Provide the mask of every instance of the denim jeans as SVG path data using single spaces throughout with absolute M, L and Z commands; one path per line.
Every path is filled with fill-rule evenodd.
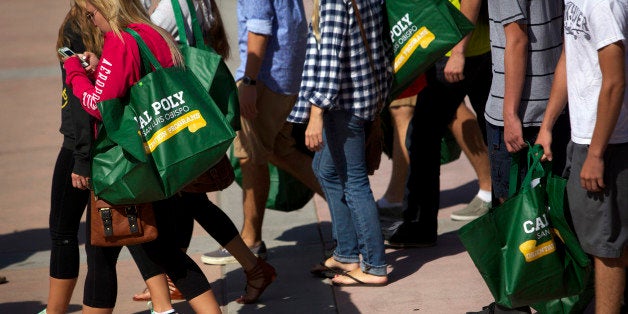
M 323 136 L 324 144 L 323 149 L 315 154 L 312 165 L 327 200 L 331 214 L 333 231 L 337 241 L 337 245 L 334 254 L 334 260 L 345 263 L 359 263 L 362 254 L 362 261 L 360 265 L 363 272 L 374 275 L 383 276 L 387 273 L 385 260 L 384 245 L 376 206 L 369 182 L 365 160 L 365 124 L 369 122 L 359 118 L 343 110 L 325 111 Z
M 493 201 L 493 206 L 499 205 L 499 198 L 506 199 L 509 195 L 509 177 L 512 158 L 523 158 L 520 162 L 519 184 L 527 172 L 527 149 L 520 151 L 519 154 L 512 154 L 508 152 L 504 140 L 504 126 L 496 126 L 488 122 L 486 124 L 488 150 L 490 163 L 491 173 Z M 551 147 L 553 155 L 552 166 L 552 172 L 556 174 L 561 174 L 565 166 L 567 146 L 570 138 L 570 132 L 569 117 L 568 113 L 563 113 L 558 118 L 555 124 L 552 132 L 553 138 Z M 531 145 L 534 145 L 539 131 L 539 127 L 522 127 L 523 139 Z

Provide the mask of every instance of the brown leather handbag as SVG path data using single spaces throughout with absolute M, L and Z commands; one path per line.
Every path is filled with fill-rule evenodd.
M 204 193 L 222 190 L 230 186 L 234 181 L 235 177 L 234 170 L 226 154 L 225 156 L 218 161 L 218 163 L 182 189 L 183 192 L 196 193 Z
M 102 246 L 104 247 L 133 245 L 151 241 L 156 239 L 158 234 L 152 203 L 125 205 L 112 205 L 103 200 L 98 198 L 92 190 L 91 195 L 90 241 L 93 246 Z

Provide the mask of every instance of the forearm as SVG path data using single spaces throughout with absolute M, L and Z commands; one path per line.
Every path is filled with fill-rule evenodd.
M 589 154 L 598 157 L 602 157 L 605 151 L 612 133 L 615 128 L 622 106 L 625 90 L 626 83 L 624 58 L 625 52 L 625 47 L 620 43 L 615 43 L 600 49 L 598 53 L 599 57 L 600 68 L 602 73 L 602 84 L 598 100 L 597 113 L 596 121 L 589 150 Z
M 268 41 L 268 36 L 251 32 L 248 32 L 247 47 L 247 59 L 245 69 L 245 75 L 257 80 L 264 58 L 265 53 Z
M 542 130 L 551 132 L 555 123 L 567 104 L 568 100 L 567 86 L 566 63 L 564 49 L 557 64 L 554 75 L 554 80 L 552 86 L 549 100 L 544 114 L 544 118 L 541 127 Z
M 526 25 L 521 25 L 515 22 L 505 26 L 506 38 L 506 45 L 504 53 L 504 105 L 503 112 L 504 118 L 518 116 L 518 112 L 521 100 L 521 97 L 526 77 L 528 46 L 528 41 Z
M 475 25 L 478 17 L 481 5 L 481 0 L 465 0 L 460 2 L 460 10 L 463 15 L 470 21 Z M 472 32 L 464 37 L 457 45 L 452 48 L 452 53 L 460 53 L 464 54 L 468 43 L 471 36 Z

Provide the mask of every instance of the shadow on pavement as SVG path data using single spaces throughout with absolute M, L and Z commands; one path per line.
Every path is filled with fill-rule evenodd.
M 24 301 L 22 302 L 9 302 L 0 304 L 0 313 L 37 313 L 45 308 L 46 304 L 42 303 L 39 301 Z M 82 305 L 70 304 L 67 312 L 74 312 L 82 310 Z
M 424 248 L 417 248 L 401 249 L 390 252 L 386 254 L 387 263 L 394 268 L 389 274 L 389 284 L 403 279 L 418 271 L 424 264 L 446 256 L 456 255 L 466 250 L 458 238 L 457 231 L 452 231 L 438 236 L 437 245 L 432 247 Z
M 456 188 L 445 190 L 441 190 L 440 195 L 440 208 L 445 208 L 460 204 L 466 204 L 470 202 L 476 194 L 479 188 L 477 180 L 473 180 L 463 185 L 457 186 Z
M 37 252 L 44 251 L 49 251 L 51 244 L 49 228 L 40 228 L 38 229 L 32 229 L 0 235 L 0 257 L 0 269 L 26 260 L 32 255 Z M 79 245 L 84 244 L 85 242 L 85 222 L 81 222 L 79 229 Z

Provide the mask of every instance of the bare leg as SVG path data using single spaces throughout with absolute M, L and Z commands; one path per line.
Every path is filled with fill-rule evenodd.
M 281 169 L 286 171 L 296 178 L 320 196 L 324 198 L 324 195 L 317 179 L 312 170 L 312 158 L 305 154 L 297 150 L 295 150 L 291 153 L 282 157 L 273 155 L 269 156 L 269 161 L 274 165 Z
M 253 247 L 261 244 L 262 238 L 262 228 L 265 206 L 268 196 L 270 183 L 270 179 L 267 165 L 255 165 L 247 158 L 241 158 L 240 162 L 242 173 L 243 204 L 244 220 L 241 235 L 244 242 L 248 247 Z
M 113 308 L 95 308 L 84 305 L 83 304 L 83 308 L 82 312 L 85 314 L 109 314 L 113 313 Z
M 454 119 L 450 126 L 450 128 L 457 142 L 469 160 L 477 176 L 480 190 L 491 191 L 491 186 L 490 167 L 488 155 L 488 151 L 476 118 L 474 114 L 469 110 L 463 102 L 458 108 Z
M 222 313 L 219 305 L 212 291 L 210 290 L 188 301 L 190 305 L 193 309 L 195 313 L 202 314 L 217 314 Z
M 62 314 L 67 312 L 67 307 L 70 302 L 74 288 L 76 284 L 77 280 L 76 278 L 72 279 L 59 279 L 50 277 L 48 301 L 46 309 L 46 313 L 51 314 Z
M 146 280 L 146 284 L 151 296 L 151 301 L 153 305 L 153 310 L 157 312 L 161 312 L 166 311 L 172 309 L 172 306 L 170 298 L 170 292 L 166 278 L 166 274 L 161 274 L 152 277 Z
M 245 271 L 249 271 L 255 266 L 257 262 L 257 258 L 246 245 L 243 240 L 240 236 L 236 236 L 235 238 L 225 245 L 225 249 L 235 258 Z
M 595 263 L 595 286 L 596 314 L 619 314 L 623 297 L 623 293 L 625 286 L 625 269 L 626 263 L 621 260 L 623 259 L 614 259 L 594 257 Z
M 390 180 L 386 191 L 383 197 L 390 203 L 399 203 L 403 202 L 404 191 L 409 162 L 409 157 L 405 142 L 408 126 L 412 117 L 414 110 L 413 106 L 390 107 L 394 131 L 393 137 L 392 170 Z

